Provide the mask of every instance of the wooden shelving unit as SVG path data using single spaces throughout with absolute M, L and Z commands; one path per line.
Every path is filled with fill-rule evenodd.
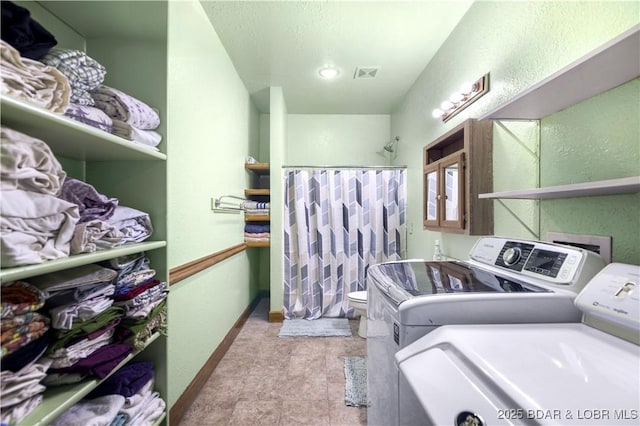
M 244 192 L 245 198 L 252 200 L 269 202 L 270 189 L 264 187 L 263 179 L 268 178 L 270 172 L 269 163 L 245 163 L 245 170 L 252 172 L 252 188 L 247 188 Z M 270 219 L 270 215 L 248 215 L 245 213 L 244 217 L 246 223 L 269 223 Z M 270 241 L 245 241 L 246 247 L 255 247 L 257 248 L 270 246 Z

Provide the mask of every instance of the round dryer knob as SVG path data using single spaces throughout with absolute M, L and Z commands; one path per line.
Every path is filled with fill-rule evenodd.
M 514 265 L 515 264 L 520 260 L 521 256 L 522 253 L 520 248 L 518 247 L 511 247 L 505 251 L 502 256 L 503 262 L 508 266 Z
M 463 411 L 456 416 L 454 426 L 485 426 L 483 419 L 477 414 L 469 411 Z

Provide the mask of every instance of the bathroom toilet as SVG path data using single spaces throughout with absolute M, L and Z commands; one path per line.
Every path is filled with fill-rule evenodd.
M 358 332 L 358 335 L 363 338 L 367 338 L 367 291 L 358 291 L 354 292 L 348 293 L 348 297 L 349 303 L 360 316 Z

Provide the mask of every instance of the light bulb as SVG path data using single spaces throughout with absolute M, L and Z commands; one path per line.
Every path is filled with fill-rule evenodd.
M 464 95 L 460 93 L 453 93 L 455 94 L 451 95 L 450 100 L 452 103 L 456 104 L 460 102 L 464 99 Z
M 460 89 L 463 94 L 466 95 L 472 93 L 474 89 L 474 85 L 471 83 L 467 82 L 463 84 Z
M 432 111 L 432 116 L 435 118 L 440 118 L 444 113 L 441 109 L 437 108 Z
M 450 110 L 454 106 L 452 102 L 448 101 L 443 101 L 440 106 L 440 108 L 444 111 Z
M 338 74 L 338 70 L 335 68 L 328 66 L 325 67 L 319 70 L 319 75 L 324 79 L 331 79 L 335 78 Z

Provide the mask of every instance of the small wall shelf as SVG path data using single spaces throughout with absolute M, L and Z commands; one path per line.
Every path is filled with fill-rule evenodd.
M 269 164 L 267 163 L 245 163 L 245 169 L 248 170 L 252 171 L 254 174 L 259 175 L 269 175 L 270 171 Z
M 249 247 L 269 247 L 270 245 L 270 241 L 245 241 L 246 246 Z
M 640 175 L 631 177 L 598 181 L 583 183 L 563 185 L 530 189 L 499 192 L 479 194 L 479 198 L 490 199 L 544 199 L 565 198 L 604 195 L 610 195 L 626 193 L 635 193 L 640 192 Z
M 269 202 L 270 198 L 269 180 L 270 172 L 270 168 L 269 163 L 244 163 L 245 170 L 250 171 L 252 176 L 250 188 L 245 189 L 244 194 L 246 199 L 264 202 Z M 244 217 L 245 223 L 260 224 L 270 224 L 270 210 L 266 210 L 267 214 L 249 214 L 245 213 Z M 270 247 L 270 240 L 264 240 L 260 239 L 259 241 L 251 241 L 245 240 L 246 246 L 259 248 Z
M 516 96 L 511 100 L 482 116 L 479 120 L 490 119 L 494 120 L 507 119 L 540 119 L 632 80 L 640 75 L 640 23 L 586 55 L 563 68 Z
M 270 194 L 270 189 L 245 189 L 244 194 L 245 192 L 245 196 L 269 196 Z

